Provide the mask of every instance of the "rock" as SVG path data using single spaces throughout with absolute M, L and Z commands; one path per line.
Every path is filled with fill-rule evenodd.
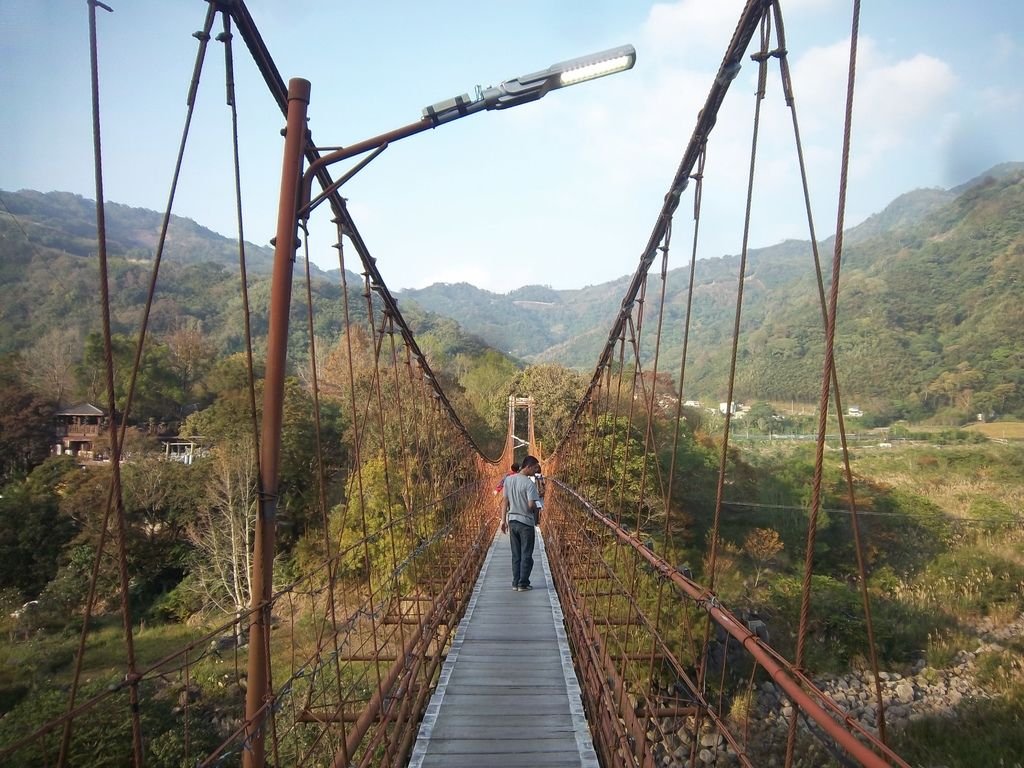
M 910 709 L 904 705 L 893 705 L 888 708 L 885 711 L 887 721 L 891 722 L 906 719 Z
M 895 691 L 897 699 L 902 703 L 906 704 L 915 700 L 915 691 L 913 685 L 906 681 L 900 681 L 896 686 L 896 690 Z
M 722 743 L 723 739 L 722 735 L 716 732 L 708 732 L 701 736 L 700 743 L 700 747 L 711 748 L 717 748 Z

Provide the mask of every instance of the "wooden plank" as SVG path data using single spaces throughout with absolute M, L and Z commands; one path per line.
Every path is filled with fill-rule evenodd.
M 550 575 L 540 535 L 535 549 L 531 591 L 517 592 L 510 588 L 511 560 L 507 535 L 498 535 L 492 544 L 463 621 L 459 626 L 434 696 L 428 704 L 409 767 L 444 766 L 451 768 L 498 766 L 504 767 L 599 768 L 583 713 L 578 684 L 572 671 L 558 600 L 550 586 Z
M 418 764 L 419 768 L 541 768 L 578 768 L 581 764 L 578 753 L 574 751 L 562 753 L 544 755 L 543 762 L 539 762 L 537 754 L 510 754 L 506 753 L 461 755 L 444 754 L 430 755 Z

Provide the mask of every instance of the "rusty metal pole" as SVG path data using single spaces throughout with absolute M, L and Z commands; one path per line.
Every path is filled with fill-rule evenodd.
M 246 740 L 249 748 L 243 751 L 243 765 L 247 768 L 264 768 L 265 723 L 270 711 L 270 691 L 268 683 L 270 623 L 279 467 L 292 274 L 296 248 L 298 197 L 307 132 L 306 119 L 310 93 L 310 81 L 294 77 L 289 81 L 287 117 L 280 197 L 270 301 L 269 324 L 261 435 L 259 512 L 256 522 L 253 561 L 252 594 L 246 703 Z

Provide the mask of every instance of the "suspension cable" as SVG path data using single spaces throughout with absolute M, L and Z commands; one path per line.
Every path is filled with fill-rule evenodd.
M 869 658 L 874 680 L 877 711 L 876 720 L 882 742 L 886 741 L 885 705 L 879 673 L 880 667 L 875 637 L 870 595 L 868 589 L 867 570 L 859 520 L 860 514 L 857 503 L 839 381 L 834 359 L 830 373 L 839 431 L 847 495 L 848 511 L 850 516 L 866 632 Z M 776 3 L 774 7 L 780 72 L 784 97 L 791 114 L 798 163 L 805 206 L 823 326 L 827 328 L 828 312 L 818 245 L 811 206 L 808 179 L 798 121 L 791 73 L 789 65 L 784 25 L 780 6 Z

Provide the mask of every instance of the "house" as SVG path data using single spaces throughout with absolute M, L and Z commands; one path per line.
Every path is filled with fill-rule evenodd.
M 847 409 L 847 416 L 854 418 L 858 418 L 863 416 L 863 412 L 860 407 L 856 406 L 849 406 Z
M 57 411 L 54 416 L 55 426 L 55 438 L 53 451 L 55 455 L 71 455 L 86 459 L 97 459 L 97 442 L 109 428 L 109 420 L 105 411 L 90 403 L 84 402 Z

